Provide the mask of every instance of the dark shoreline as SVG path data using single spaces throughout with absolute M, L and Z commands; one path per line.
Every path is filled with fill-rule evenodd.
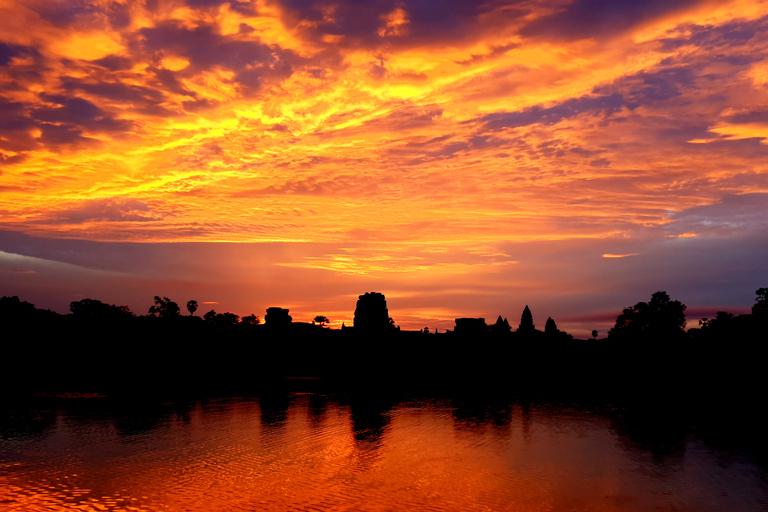
M 754 314 L 735 317 L 723 312 L 697 329 L 683 331 L 685 306 L 658 291 L 649 303 L 642 302 L 624 310 L 608 338 L 579 340 L 559 330 L 550 318 L 544 331 L 537 330 L 527 307 L 516 332 L 501 316 L 493 326 L 480 319 L 456 319 L 456 330 L 439 333 L 400 330 L 388 316 L 384 295 L 373 293 L 361 294 L 355 314 L 356 326 L 337 330 L 323 327 L 324 317 L 318 316 L 318 324 L 292 322 L 287 309 L 269 308 L 265 325 L 255 317 L 241 322 L 232 314 L 180 315 L 174 302 L 156 297 L 155 315 L 135 316 L 125 308 L 87 299 L 72 304 L 72 314 L 62 316 L 12 297 L 0 298 L 0 396 L 22 396 L 37 393 L 93 393 L 114 396 L 139 396 L 250 392 L 298 386 L 376 392 L 419 390 L 434 392 L 461 390 L 478 396 L 507 391 L 609 401 L 630 396 L 639 399 L 673 393 L 701 403 L 710 400 L 766 404 L 768 347 L 768 289 L 760 289 Z

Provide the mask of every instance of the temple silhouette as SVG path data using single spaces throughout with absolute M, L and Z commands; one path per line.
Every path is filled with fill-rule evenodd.
M 760 362 L 765 360 L 768 331 L 768 288 L 759 288 L 751 314 L 739 315 L 722 312 L 686 331 L 685 306 L 659 290 L 648 300 L 623 309 L 607 337 L 580 339 L 558 329 L 555 319 L 547 318 L 543 330 L 537 329 L 532 310 L 526 304 L 516 329 L 500 314 L 492 325 L 483 318 L 456 317 L 454 328 L 442 331 L 400 329 L 390 315 L 384 294 L 370 291 L 357 297 L 353 325 L 335 329 L 326 327 L 329 319 L 319 314 L 313 322 L 295 322 L 286 307 L 268 307 L 263 321 L 254 314 L 244 316 L 211 310 L 198 317 L 196 300 L 187 301 L 187 315 L 171 298 L 156 296 L 146 315 L 136 315 L 126 307 L 89 299 L 72 302 L 67 316 L 39 308 L 16 297 L 0 297 L 0 345 L 3 355 L 0 382 L 5 393 L 34 391 L 53 387 L 120 392 L 162 389 L 176 391 L 227 387 L 270 386 L 283 381 L 355 383 L 378 386 L 409 385 L 450 385 L 473 386 L 482 383 L 531 389 L 603 389 L 608 382 L 613 389 L 636 389 L 692 384 L 716 394 L 737 385 L 746 390 L 761 373 Z

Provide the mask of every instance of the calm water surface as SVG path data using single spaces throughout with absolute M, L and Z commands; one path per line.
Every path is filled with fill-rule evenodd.
M 140 406 L 115 405 L 99 399 L 60 401 L 6 414 L 0 426 L 0 511 L 65 511 L 379 511 L 384 510 L 447 511 L 768 511 L 768 473 L 747 455 L 714 450 L 690 432 L 678 438 L 640 438 L 606 413 L 549 406 L 522 406 L 514 403 L 474 406 L 439 400 L 392 401 L 343 399 L 310 394 L 295 394 L 270 398 L 228 399 Z

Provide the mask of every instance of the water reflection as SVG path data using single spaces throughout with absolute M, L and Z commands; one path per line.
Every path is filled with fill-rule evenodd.
M 681 460 L 685 452 L 686 444 L 690 430 L 687 422 L 679 407 L 664 406 L 660 407 L 650 407 L 646 405 L 634 407 L 612 417 L 611 427 L 619 436 L 620 440 L 631 448 L 639 449 L 645 453 L 649 453 L 657 465 L 670 464 Z
M 350 416 L 354 439 L 357 446 L 361 449 L 367 449 L 376 447 L 381 445 L 382 438 L 389 423 L 389 411 L 392 406 L 379 399 L 368 401 L 357 397 L 351 404 L 350 409 Z
M 286 393 L 270 393 L 262 396 L 260 403 L 260 416 L 262 425 L 265 430 L 271 430 L 276 431 L 285 426 L 287 420 L 290 403 L 289 395 Z
M 5 407 L 0 415 L 0 508 L 11 512 L 53 510 L 115 511 L 186 510 L 211 512 L 249 510 L 511 510 L 636 511 L 640 510 L 737 511 L 763 510 L 768 502 L 768 473 L 750 453 L 718 449 L 702 441 L 680 408 L 589 409 L 577 406 L 539 405 L 513 400 L 475 400 L 464 398 L 398 401 L 387 397 L 276 393 L 255 398 L 188 401 L 148 404 L 98 400 L 38 402 Z
M 9 404 L 4 408 L 0 407 L 0 442 L 8 439 L 29 437 L 32 438 L 40 438 L 44 437 L 53 431 L 55 427 L 57 416 L 56 408 L 51 407 L 27 406 Z
M 325 396 L 312 393 L 306 395 L 307 399 L 307 414 L 312 430 L 321 430 L 327 413 L 327 399 Z

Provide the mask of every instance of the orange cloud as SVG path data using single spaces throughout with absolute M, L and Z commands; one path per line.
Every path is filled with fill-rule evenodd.
M 613 259 L 618 258 L 625 258 L 639 255 L 639 253 L 619 254 L 611 254 L 607 253 L 602 255 L 603 258 Z

